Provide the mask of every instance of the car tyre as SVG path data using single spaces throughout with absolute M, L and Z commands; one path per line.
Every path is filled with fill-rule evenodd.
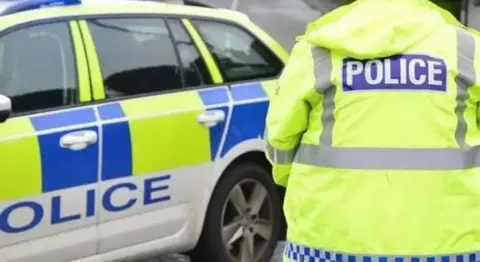
M 208 261 L 215 262 L 268 262 L 276 248 L 282 229 L 282 205 L 276 187 L 269 172 L 261 165 L 251 162 L 243 162 L 229 168 L 219 181 L 211 198 L 200 239 L 194 251 L 190 253 L 191 261 L 196 262 Z

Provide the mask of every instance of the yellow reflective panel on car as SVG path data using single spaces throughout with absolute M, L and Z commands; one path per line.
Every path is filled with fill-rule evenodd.
M 204 110 L 204 106 L 196 91 L 187 91 L 178 93 L 159 95 L 132 99 L 120 102 L 129 123 L 132 147 L 132 167 L 133 175 L 142 175 L 165 170 L 169 170 L 181 167 L 205 163 L 210 161 L 210 149 L 209 130 L 198 123 L 197 118 Z
M 37 195 L 42 193 L 42 184 L 41 161 L 39 145 L 35 129 L 28 117 L 11 118 L 5 122 L 0 124 L 0 160 L 2 171 L 0 187 L 0 202 L 6 201 L 29 196 Z

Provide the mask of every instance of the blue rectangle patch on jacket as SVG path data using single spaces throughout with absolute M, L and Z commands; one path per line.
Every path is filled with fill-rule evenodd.
M 446 91 L 447 85 L 447 67 L 444 60 L 426 55 L 416 54 L 404 54 L 383 58 L 367 60 L 358 60 L 351 58 L 347 58 L 343 60 L 342 78 L 343 88 L 344 91 L 381 90 L 417 90 Z

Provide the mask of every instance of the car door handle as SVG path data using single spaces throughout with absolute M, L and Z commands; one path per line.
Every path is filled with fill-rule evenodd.
M 223 122 L 225 119 L 225 115 L 224 111 L 220 110 L 214 110 L 210 111 L 207 111 L 201 114 L 198 118 L 198 122 L 208 127 L 212 127 L 216 125 L 220 122 Z
M 74 151 L 77 151 L 85 149 L 88 145 L 94 144 L 96 143 L 98 139 L 98 135 L 96 131 L 88 130 L 83 130 L 81 131 L 77 131 L 66 134 L 61 137 L 59 143 L 62 148 L 68 148 Z

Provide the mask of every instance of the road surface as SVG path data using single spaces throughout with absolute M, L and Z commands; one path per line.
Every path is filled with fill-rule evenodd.
M 145 261 L 140 261 L 143 262 L 190 262 L 189 258 L 188 257 L 176 254 L 170 254 L 172 255 L 167 255 L 160 258 L 152 259 Z M 282 262 L 283 244 L 281 241 L 278 245 L 276 250 L 272 258 L 271 262 Z

